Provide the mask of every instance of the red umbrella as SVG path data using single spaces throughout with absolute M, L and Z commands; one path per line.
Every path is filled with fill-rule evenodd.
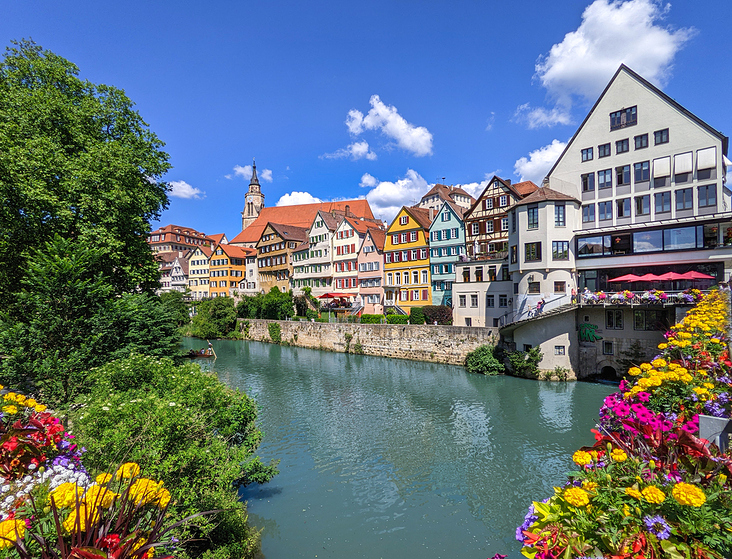
M 687 279 L 681 274 L 679 274 L 675 272 L 668 272 L 659 276 L 659 279 L 666 281 L 671 281 Z
M 627 275 L 620 276 L 616 278 L 610 279 L 607 281 L 612 283 L 621 282 L 634 282 L 639 280 L 640 279 L 638 275 L 632 274 L 625 274 Z
M 332 298 L 342 298 L 355 296 L 357 294 L 347 293 L 338 293 L 332 292 L 334 293 L 325 293 L 325 294 L 318 297 L 319 299 Z
M 714 276 L 713 276 L 695 271 L 690 271 L 681 275 L 681 279 L 688 279 L 692 280 L 703 279 L 714 279 Z
M 650 282 L 653 281 L 661 281 L 661 279 L 659 276 L 649 273 L 642 275 L 638 279 L 638 281 Z

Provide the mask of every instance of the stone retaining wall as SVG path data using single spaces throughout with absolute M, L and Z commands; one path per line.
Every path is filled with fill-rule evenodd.
M 244 339 L 272 343 L 268 327 L 270 323 L 280 324 L 282 342 L 295 346 L 329 351 L 358 353 L 377 356 L 462 365 L 467 354 L 481 345 L 498 343 L 498 329 L 451 326 L 331 323 L 239 319 L 239 327 Z

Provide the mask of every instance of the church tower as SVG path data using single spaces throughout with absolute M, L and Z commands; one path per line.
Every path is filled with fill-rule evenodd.
M 260 184 L 257 175 L 255 162 L 253 159 L 252 171 L 252 175 L 247 193 L 246 193 L 244 210 L 242 212 L 242 230 L 245 229 L 255 221 L 264 205 L 264 196 L 261 192 Z

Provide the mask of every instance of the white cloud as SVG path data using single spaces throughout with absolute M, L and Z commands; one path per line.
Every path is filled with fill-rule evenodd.
M 378 184 L 378 179 L 377 179 L 368 173 L 365 173 L 362 177 L 359 186 L 364 187 L 372 188 Z
M 276 204 L 276 206 L 286 206 L 304 204 L 317 203 L 322 201 L 318 198 L 313 196 L 307 192 L 302 192 L 294 191 L 290 193 L 283 195 Z
M 517 114 L 533 127 L 568 123 L 568 114 L 576 97 L 591 102 L 597 97 L 622 62 L 653 83 L 662 87 L 670 77 L 674 57 L 697 31 L 692 28 L 673 29 L 661 23 L 671 6 L 659 0 L 596 0 L 583 11 L 581 24 L 576 30 L 566 34 L 562 41 L 552 46 L 548 54 L 540 57 L 536 64 L 534 77 L 547 91 L 550 98 L 557 105 L 552 109 L 531 109 L 527 106 L 519 107 Z
M 565 125 L 574 123 L 567 108 L 558 105 L 551 109 L 547 109 L 542 107 L 532 108 L 528 102 L 518 107 L 513 117 L 517 121 L 526 123 L 529 129 L 533 129 L 543 127 L 550 127 L 558 124 Z
M 476 182 L 454 185 L 457 187 L 461 188 L 467 192 L 476 199 L 480 195 L 488 184 L 489 180 L 485 180 L 480 182 Z M 490 178 L 492 178 L 492 174 Z
M 173 197 L 185 199 L 201 199 L 205 198 L 205 193 L 199 189 L 192 186 L 184 181 L 171 181 L 169 195 Z
M 543 179 L 566 147 L 566 143 L 558 140 L 554 139 L 551 144 L 530 152 L 529 157 L 522 157 L 516 161 L 514 166 L 515 174 L 519 176 L 521 181 L 530 180 L 540 186 Z
M 495 112 L 491 112 L 489 117 L 486 121 L 486 126 L 485 130 L 487 131 L 491 131 L 494 123 L 495 121 Z
M 348 114 L 345 123 L 348 128 L 350 133 L 355 136 L 361 134 L 363 131 L 363 113 L 355 109 L 351 109 Z
M 251 165 L 239 166 L 241 165 L 235 165 L 233 169 L 234 173 L 233 175 L 229 174 L 225 175 L 225 178 L 232 179 L 236 177 L 240 177 L 247 181 L 251 179 L 253 170 Z M 258 172 L 258 177 L 266 182 L 272 182 L 272 170 L 268 169 L 260 169 Z
M 370 160 L 376 160 L 377 156 L 375 152 L 371 151 L 368 142 L 364 141 L 355 142 L 344 148 L 340 149 L 335 152 L 325 154 L 319 157 L 322 159 L 335 159 L 349 157 L 353 160 L 363 159 L 364 158 Z
M 408 169 L 405 177 L 394 182 L 386 181 L 380 181 L 367 174 L 362 177 L 361 184 L 368 183 L 375 186 L 365 195 L 375 215 L 389 222 L 394 218 L 402 206 L 412 206 L 428 191 L 430 186 L 425 179 L 412 169 Z

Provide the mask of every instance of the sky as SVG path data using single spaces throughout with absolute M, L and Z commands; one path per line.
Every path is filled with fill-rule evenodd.
M 730 61 L 732 6 L 731 0 L 660 1 L 648 0 L 402 1 L 189 1 L 77 0 L 73 2 L 0 0 L 0 35 L 7 47 L 12 40 L 27 38 L 77 64 L 81 78 L 122 88 L 170 155 L 170 204 L 152 228 L 171 223 L 233 238 L 241 229 L 241 215 L 254 157 L 267 206 L 367 197 L 376 216 L 390 222 L 401 206 L 414 204 L 435 183 L 458 185 L 477 196 L 494 174 L 513 181 L 532 180 L 539 184 L 620 64 L 629 66 L 726 136 L 732 134 L 729 101 L 732 84 Z

